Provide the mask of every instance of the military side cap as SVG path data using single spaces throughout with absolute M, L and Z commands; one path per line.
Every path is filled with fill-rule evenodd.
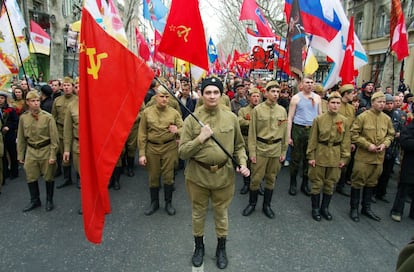
M 201 90 L 202 94 L 204 90 L 207 86 L 211 85 L 215 86 L 219 89 L 222 94 L 223 92 L 223 85 L 220 79 L 219 79 L 215 77 L 211 77 L 203 80 L 201 84 Z
M 266 85 L 265 89 L 268 91 L 273 87 L 280 88 L 280 87 L 277 81 L 269 81 Z
M 73 84 L 74 82 L 72 78 L 70 77 L 64 77 L 62 82 L 64 83 L 68 83 Z
M 340 94 L 338 93 L 340 92 L 334 91 L 336 92 L 332 92 L 329 96 L 327 100 L 330 101 L 332 99 L 336 98 L 340 99 L 342 98 Z
M 52 95 L 52 91 L 53 92 L 51 87 L 48 85 L 45 85 L 41 86 L 40 90 L 44 95 L 48 96 Z
M 157 91 L 158 94 L 162 94 L 166 95 L 164 94 L 169 94 L 169 92 L 163 85 L 159 85 L 161 86 L 158 86 Z
M 345 84 L 341 86 L 339 90 L 342 95 L 345 92 L 353 91 L 354 90 L 354 86 L 351 84 Z
M 40 98 L 40 96 L 37 91 L 29 91 L 26 96 L 26 100 L 28 100 L 36 98 Z
M 380 98 L 384 98 L 385 100 L 385 96 L 384 93 L 380 92 L 376 92 L 372 95 L 371 100 L 371 101 L 375 101 L 373 100 Z
M 385 98 L 386 102 L 394 102 L 393 96 L 387 93 L 386 95 L 385 93 Z
M 256 93 L 261 94 L 260 90 L 259 89 L 254 87 L 255 88 L 250 88 L 248 92 L 248 96 L 249 95 Z
M 316 84 L 315 84 L 314 88 L 314 92 L 318 94 L 319 95 L 323 95 L 324 93 L 324 89 L 322 85 L 323 84 L 318 83 Z

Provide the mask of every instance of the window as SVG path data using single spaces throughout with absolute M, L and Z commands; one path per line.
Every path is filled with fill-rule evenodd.
M 356 21 L 356 25 L 355 30 L 358 37 L 362 37 L 363 31 L 363 15 L 362 13 L 358 13 L 358 14 L 355 21 Z
M 377 30 L 376 37 L 382 37 L 389 33 L 389 17 L 385 10 L 384 6 L 383 6 L 379 9 L 376 21 L 377 23 Z
M 375 55 L 372 56 L 372 60 L 371 67 L 372 67 L 371 74 L 371 78 L 376 84 L 382 77 L 383 71 L 386 58 L 386 54 L 384 52 L 383 54 L 379 54 Z

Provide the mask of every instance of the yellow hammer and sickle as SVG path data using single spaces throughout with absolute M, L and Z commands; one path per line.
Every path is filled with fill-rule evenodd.
M 90 68 L 88 66 L 87 71 L 87 73 L 93 76 L 94 79 L 98 79 L 98 74 L 100 69 L 101 63 L 101 59 L 109 57 L 107 53 L 104 53 L 96 54 L 96 48 L 87 48 L 86 50 L 86 54 L 89 58 Z M 95 61 L 95 57 L 96 55 L 96 59 Z
M 184 41 L 187 42 L 188 42 L 188 37 L 189 33 L 191 30 L 191 28 L 190 27 L 186 27 L 186 26 L 181 25 L 177 27 L 177 34 L 180 38 L 181 37 L 184 35 Z

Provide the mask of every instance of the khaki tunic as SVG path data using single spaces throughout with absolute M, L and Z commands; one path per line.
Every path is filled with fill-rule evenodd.
M 27 181 L 31 182 L 35 181 L 43 174 L 45 181 L 52 181 L 54 177 L 54 172 L 56 168 L 56 164 L 51 165 L 47 162 L 50 160 L 55 160 L 59 142 L 58 132 L 55 121 L 52 115 L 45 111 L 41 110 L 38 115 L 38 120 L 35 119 L 30 112 L 22 114 L 19 121 L 19 125 L 17 137 L 17 142 L 18 160 L 25 161 L 24 167 L 26 173 Z M 41 144 L 50 140 L 50 144 L 40 148 L 35 148 L 28 145 L 36 145 Z
M 246 151 L 248 151 L 248 147 L 247 149 L 248 143 L 248 138 L 249 126 L 251 118 L 252 112 L 254 108 L 253 106 L 249 104 L 249 105 L 240 109 L 238 113 L 238 120 L 240 125 L 241 133 L 242 133 L 246 146 L 245 144 Z
M 285 109 L 281 105 L 270 103 L 267 101 L 258 105 L 253 109 L 251 117 L 251 123 L 249 129 L 248 141 L 249 153 L 250 158 L 256 157 L 257 162 L 251 164 L 252 172 L 250 188 L 253 191 L 258 190 L 261 181 L 264 177 L 266 189 L 273 190 L 276 176 L 280 169 L 280 164 L 279 157 L 286 154 L 287 146 L 287 114 Z M 268 141 L 278 141 L 275 143 L 265 143 L 259 140 L 259 138 Z
M 68 105 L 64 121 L 63 141 L 64 145 L 64 152 L 71 152 L 74 164 L 75 169 L 78 174 L 80 169 L 79 162 L 79 128 L 78 130 L 79 122 L 79 104 L 78 99 Z
M 345 117 L 339 114 L 327 112 L 314 119 L 310 133 L 307 150 L 307 160 L 315 160 L 316 164 L 316 167 L 309 167 L 308 171 L 308 175 L 312 185 L 312 194 L 319 194 L 322 186 L 325 194 L 333 195 L 334 184 L 338 181 L 341 171 L 338 164 L 341 162 L 345 164 L 350 156 L 350 128 L 349 123 Z
M 351 127 L 355 118 L 355 109 L 351 104 L 341 101 L 341 105 L 338 113 L 346 117 L 347 121 L 347 122 L 349 125 Z
M 217 237 L 224 237 L 228 235 L 228 208 L 234 195 L 235 183 L 235 176 L 232 162 L 221 148 L 211 139 L 209 139 L 202 143 L 197 139 L 201 131 L 201 126 L 194 118 L 190 117 L 185 119 L 179 149 L 180 158 L 187 161 L 187 165 L 185 169 L 186 186 L 192 205 L 192 227 L 194 236 L 203 236 L 206 215 L 210 198 L 214 212 L 214 216 L 216 233 Z M 245 166 L 247 158 L 244 146 L 245 145 L 237 118 L 231 111 L 220 106 L 214 109 L 206 109 L 203 105 L 195 110 L 194 115 L 203 123 L 210 126 L 216 139 L 240 164 Z M 204 168 L 194 160 L 210 166 L 224 164 L 220 169 L 214 170 Z
M 355 120 L 351 129 L 351 141 L 357 145 L 357 148 L 355 156 L 355 162 L 352 174 L 352 187 L 358 189 L 365 186 L 370 187 L 376 186 L 379 177 L 382 171 L 382 167 L 385 154 L 385 149 L 381 152 L 372 153 L 367 150 L 370 144 L 378 145 L 383 144 L 387 147 L 389 147 L 393 139 L 395 132 L 390 118 L 385 113 L 381 112 L 378 113 L 371 109 L 360 114 Z
M 56 121 L 59 137 L 59 148 L 58 153 L 63 154 L 64 147 L 63 140 L 63 129 L 65 116 L 67 109 L 68 105 L 75 100 L 79 99 L 76 95 L 72 94 L 73 95 L 64 95 L 60 96 L 54 100 L 51 113 L 52 113 L 52 115 Z M 70 166 L 70 162 L 62 162 L 63 167 L 64 166 Z
M 147 168 L 150 181 L 149 182 L 151 188 L 159 187 L 159 180 L 161 176 L 165 184 L 172 184 L 174 177 L 174 168 L 178 160 L 177 136 L 180 135 L 183 124 L 182 118 L 179 112 L 168 106 L 164 108 L 159 108 L 156 104 L 145 109 L 142 113 L 138 131 L 138 138 L 139 156 L 146 156 L 147 160 Z M 171 133 L 167 128 L 171 125 L 176 125 L 178 129 L 178 134 Z

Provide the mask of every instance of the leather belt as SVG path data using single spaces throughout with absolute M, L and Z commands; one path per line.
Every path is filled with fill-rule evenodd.
M 301 125 L 294 123 L 294 125 L 301 128 L 310 129 L 311 128 L 310 124 L 309 126 L 303 125 Z
M 329 145 L 329 141 L 318 141 L 318 143 L 328 146 Z M 337 146 L 341 144 L 341 142 L 336 142 L 331 145 L 336 146 Z
M 262 137 L 257 137 L 256 139 L 261 142 L 264 143 L 269 144 L 273 144 L 277 143 L 281 141 L 281 138 L 273 140 L 261 138 Z
M 35 144 L 27 143 L 27 145 L 35 149 L 39 149 L 49 145 L 51 142 L 51 140 L 49 139 L 47 140 L 46 140 L 42 142 Z
M 152 144 L 161 145 L 171 142 L 175 140 L 175 138 L 168 140 L 164 142 L 155 142 L 148 140 L 148 142 Z
M 75 140 L 79 141 L 79 138 L 78 137 L 74 137 Z
M 191 159 L 194 161 L 199 165 L 204 168 L 208 170 L 213 173 L 217 172 L 220 169 L 224 166 L 226 165 L 227 161 L 224 162 L 220 164 L 216 165 L 212 165 L 204 163 L 194 159 Z

